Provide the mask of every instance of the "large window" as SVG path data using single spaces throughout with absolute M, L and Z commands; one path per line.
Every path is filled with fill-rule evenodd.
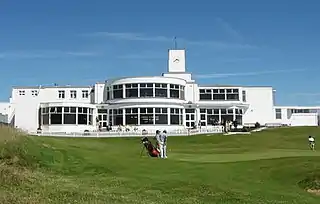
M 233 109 L 221 109 L 221 121 L 232 121 L 234 120 L 233 113 Z
M 171 84 L 170 85 L 170 98 L 178 98 L 179 100 L 180 88 L 179 90 L 179 85 Z
M 168 124 L 168 113 L 167 108 L 155 108 L 155 124 Z
M 126 125 L 138 125 L 138 108 L 127 108 L 125 109 Z
M 276 108 L 278 109 L 275 109 L 276 119 L 282 119 L 282 113 L 280 108 Z
M 212 89 L 201 89 L 199 90 L 200 94 L 200 100 L 212 100 Z
M 156 83 L 155 86 L 155 97 L 165 97 L 165 99 L 168 95 L 167 94 L 167 84 L 162 84 Z
M 47 108 L 42 108 L 41 113 L 41 117 L 42 125 L 76 125 L 76 124 L 83 125 L 92 125 L 93 123 L 93 108 L 77 107 L 45 107 Z M 78 108 L 78 112 L 77 114 L 77 110 Z
M 226 100 L 225 91 L 225 89 L 213 89 L 213 100 Z
M 77 124 L 76 117 L 77 116 L 76 113 L 76 107 L 64 107 L 64 114 L 63 116 L 64 120 L 64 124 Z
M 170 108 L 170 124 L 173 125 L 181 125 L 183 124 L 182 113 L 182 109 L 176 108 Z
M 138 97 L 138 84 L 127 84 L 125 85 L 126 91 L 126 98 L 134 98 Z
M 143 125 L 149 125 L 154 124 L 153 112 L 153 108 L 140 108 L 140 124 Z
M 226 89 L 221 88 L 219 89 L 199 89 L 199 94 L 200 100 L 211 100 L 222 101 L 226 100 L 231 101 L 238 101 L 239 99 L 239 89 L 234 89 L 230 88 Z
M 113 85 L 113 97 L 114 99 L 123 98 L 123 85 Z
M 123 125 L 123 109 L 113 109 L 113 122 L 114 124 L 112 125 Z
M 88 108 L 86 108 L 78 107 L 78 124 L 83 125 L 87 125 L 88 123 Z
M 226 98 L 227 100 L 231 100 L 238 101 L 239 99 L 239 89 L 226 89 Z
M 206 110 L 207 116 L 207 125 L 218 125 L 220 120 L 220 110 L 218 109 L 208 109 Z
M 151 83 L 144 83 L 140 84 L 140 97 L 153 97 L 153 84 Z
M 51 124 L 62 124 L 62 107 L 50 107 L 50 116 Z

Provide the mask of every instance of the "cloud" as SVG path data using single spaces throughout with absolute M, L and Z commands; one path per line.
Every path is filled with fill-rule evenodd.
M 224 32 L 235 40 L 238 41 L 243 41 L 243 38 L 241 34 L 231 26 L 231 25 L 221 18 L 215 18 L 215 21 L 220 25 Z
M 229 58 L 223 59 L 220 61 L 229 63 L 240 62 L 244 62 L 251 61 L 249 62 L 254 61 L 260 61 L 260 58 L 250 57 L 252 58 L 248 57 L 242 57 L 244 58 L 238 57 L 240 58 Z
M 290 95 L 297 96 L 320 96 L 320 93 L 316 93 L 318 92 L 314 93 L 294 93 Z
M 230 73 L 225 73 L 209 74 L 205 74 L 195 75 L 195 78 L 221 78 L 237 76 L 253 76 L 257 75 L 274 74 L 283 73 L 300 72 L 308 70 L 306 69 L 284 69 L 282 70 L 274 70 L 266 71 L 248 72 Z
M 77 52 L 65 51 L 47 50 L 37 51 L 31 50 L 29 50 L 24 51 L 9 51 L 0 53 L 0 59 L 43 59 L 58 58 L 72 56 L 78 57 L 77 56 L 81 57 L 90 56 L 94 56 L 98 55 L 98 53 L 88 52 Z
M 163 53 L 149 52 L 145 52 L 141 53 L 133 54 L 122 55 L 124 56 L 120 56 L 117 58 L 124 59 L 138 59 L 136 60 L 143 59 L 166 59 L 167 56 Z
M 92 33 L 82 34 L 82 36 L 90 37 L 111 38 L 117 39 L 119 40 L 136 41 L 140 41 L 161 42 L 172 42 L 173 44 L 174 38 L 174 37 L 161 36 L 157 35 L 155 36 L 151 36 L 139 33 L 129 33 L 121 32 L 94 32 Z M 204 41 L 196 41 L 183 38 L 177 38 L 177 41 L 182 43 L 185 44 L 201 46 L 206 46 L 215 48 L 226 49 L 239 49 L 237 48 L 244 49 L 248 49 L 257 48 L 257 46 L 246 44 L 238 43 L 234 43 L 218 41 L 212 41 L 208 40 Z

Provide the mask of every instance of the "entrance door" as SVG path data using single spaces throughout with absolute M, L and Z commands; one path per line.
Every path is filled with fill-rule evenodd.
M 195 109 L 185 109 L 186 117 L 186 127 L 189 128 L 193 128 L 196 124 L 196 113 Z

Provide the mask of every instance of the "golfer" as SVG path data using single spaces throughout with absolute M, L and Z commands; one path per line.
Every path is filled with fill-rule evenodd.
M 167 150 L 166 152 L 167 148 L 167 132 L 168 131 L 164 130 L 161 135 L 160 140 L 161 138 L 162 145 L 160 150 L 161 158 L 167 158 Z
M 162 144 L 161 139 L 161 132 L 158 130 L 156 130 L 156 135 L 155 136 L 157 149 L 158 149 L 160 153 L 159 157 L 161 157 L 162 153 L 161 154 L 162 147 L 161 142 Z
M 315 149 L 315 138 L 311 136 L 310 135 L 308 139 L 309 143 L 310 149 L 313 150 Z

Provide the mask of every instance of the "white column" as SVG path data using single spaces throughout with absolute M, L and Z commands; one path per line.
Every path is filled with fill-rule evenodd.
M 62 120 L 61 124 L 64 124 L 64 107 L 62 107 Z
M 90 112 L 90 108 L 87 108 L 87 125 L 89 125 L 89 118 Z
M 153 112 L 153 125 L 155 125 L 155 108 L 152 108 Z
M 235 110 L 236 108 L 234 106 L 233 111 L 233 121 L 237 120 L 236 119 L 236 117 Z
M 140 83 L 138 83 L 138 99 L 140 96 Z M 139 110 L 140 110 L 140 109 L 139 108 Z M 138 112 L 139 112 L 139 111 L 138 110 Z M 140 123 L 139 122 L 139 124 L 140 124 Z
M 153 97 L 155 97 L 155 83 L 153 83 L 153 88 L 152 86 L 153 90 Z
M 223 122 L 222 121 L 221 116 L 221 108 L 219 108 L 219 123 Z
M 78 107 L 76 107 L 76 125 L 78 125 Z
M 140 125 L 140 108 L 138 108 L 138 125 Z
M 122 109 L 123 120 L 123 124 L 125 127 L 126 123 L 126 119 L 125 115 L 126 117 L 125 108 Z
M 170 125 L 172 124 L 170 122 L 171 118 L 171 112 L 170 108 L 167 108 L 167 117 L 168 119 L 167 124 Z

